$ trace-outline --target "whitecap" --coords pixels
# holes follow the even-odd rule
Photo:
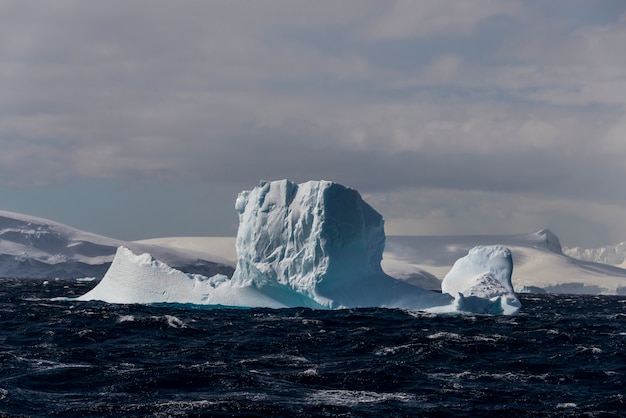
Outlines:
[[[388,347],[384,347],[374,352],[375,355],[392,355],[398,353],[396,352],[407,350],[411,348],[413,346],[410,344],[404,344],[406,345],[392,346]]]
[[[491,335],[484,335],[486,336],[478,335],[470,337],[471,340],[477,342],[492,342],[494,343],[505,339],[508,337],[498,334],[495,334]]]
[[[476,378],[471,372],[467,371],[463,371],[456,373],[431,373],[427,374],[429,379],[438,380],[446,382],[456,382],[462,379],[466,379],[470,380]]]
[[[300,376],[307,377],[311,377],[318,376],[318,374],[317,370],[313,368],[310,368],[305,370],[300,373]]]
[[[133,322],[135,321],[135,317],[132,315],[123,315],[118,318],[117,322],[121,323],[124,322]]]
[[[461,335],[457,334],[458,333],[442,332],[437,332],[439,333],[432,334],[427,336],[426,338],[431,339],[440,339],[453,340],[458,341],[462,339]]]
[[[588,347],[582,346],[578,345],[580,346],[577,346],[577,350],[584,353],[590,352],[593,354],[598,354],[602,353],[602,349],[598,347],[592,346]]]
[[[175,316],[169,315],[165,315],[165,317],[167,321],[168,326],[172,327],[173,328],[185,328],[186,324],[181,320]]]
[[[423,319],[436,318],[438,315],[435,313],[428,312],[418,311],[407,309],[398,309],[413,317],[421,320]]]
[[[265,355],[260,358],[266,360],[275,360],[284,361],[288,363],[297,364],[306,363],[310,363],[310,360],[302,356],[284,354],[280,353],[281,354],[275,354]]]
[[[24,359],[34,370],[28,373],[45,373],[50,371],[63,370],[80,369],[93,368],[94,366],[89,364],[73,363],[65,363],[57,362],[41,359]],[[23,358],[17,358],[21,360]]]
[[[84,337],[89,334],[92,333],[92,330],[88,329],[82,329],[78,331],[78,336],[80,337]]]
[[[314,404],[328,404],[336,406],[355,407],[367,403],[377,403],[390,401],[407,402],[412,402],[416,400],[414,395],[400,392],[396,393],[381,393],[369,391],[335,390],[318,390],[311,393],[307,400]]]

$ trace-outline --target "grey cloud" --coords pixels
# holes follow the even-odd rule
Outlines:
[[[450,149],[445,151],[385,149],[379,146],[356,147],[345,143],[331,132],[309,128],[292,128],[274,129],[253,126],[233,133],[229,137],[213,141],[209,137],[196,158],[188,156],[187,174],[195,173],[195,177],[215,181],[235,181],[242,184],[259,179],[290,178],[297,181],[320,178],[339,181],[365,191],[396,190],[411,188],[438,188],[452,190],[476,190],[515,193],[532,193],[550,197],[574,197],[624,203],[625,187],[620,180],[624,173],[621,157],[591,154],[587,151],[528,149],[514,151],[474,152]]]
[[[563,16],[548,14],[542,2],[486,2],[466,13],[466,2],[455,2],[451,9],[436,2],[405,2],[181,1],[39,1],[5,1],[0,3],[0,76],[0,186],[21,186],[63,182],[70,178],[110,178],[131,181],[153,178],[175,184],[208,182],[249,187],[262,178],[291,178],[297,181],[319,178],[341,181],[366,193],[423,189],[519,194],[624,204],[625,148],[620,140],[625,119],[624,20],[573,18],[569,2],[558,3],[569,10]]]

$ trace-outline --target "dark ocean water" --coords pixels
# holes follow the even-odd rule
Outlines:
[[[0,280],[0,416],[386,416],[626,416],[626,297],[522,295],[523,311],[518,317],[463,316],[440,316],[388,309],[321,311],[305,309],[195,309],[191,306],[150,306],[50,301],[52,297],[82,294],[95,284],[70,281]]]

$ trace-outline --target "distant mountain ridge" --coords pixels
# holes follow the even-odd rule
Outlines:
[[[163,261],[185,272],[209,275],[220,273],[230,275],[235,268],[227,261],[201,253],[158,246],[135,243],[118,240],[79,230],[54,221],[27,215],[4,211],[0,211],[0,277],[29,278],[69,278],[92,277],[101,278],[108,268],[118,247],[123,245],[137,252],[149,252]]]
[[[626,268],[626,242],[620,242],[622,243],[591,249],[587,249],[579,247],[569,248],[563,248],[563,252],[569,256],[581,260],[618,266]]]

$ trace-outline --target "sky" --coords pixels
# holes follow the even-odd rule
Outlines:
[[[626,4],[621,0],[320,0],[222,0],[0,0],[0,209],[39,216],[114,238],[135,239],[171,236],[235,236],[238,220],[233,206],[238,192],[255,187],[261,179],[333,180],[354,188],[385,217],[387,234],[510,234],[552,229],[566,246],[594,247],[626,241]]]

